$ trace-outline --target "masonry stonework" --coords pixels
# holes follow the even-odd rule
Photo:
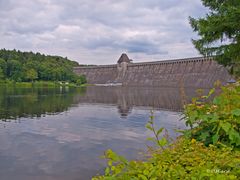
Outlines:
[[[209,88],[213,87],[214,83],[218,80],[224,84],[228,82],[231,78],[226,68],[216,62],[212,57],[204,58],[203,57],[171,60],[158,61],[154,62],[132,63],[124,53],[118,61],[118,64],[110,65],[104,65],[81,67],[75,67],[74,72],[80,75],[85,75],[89,84],[111,84],[122,83],[123,86],[141,86],[164,87],[178,87],[182,86],[186,87]]]

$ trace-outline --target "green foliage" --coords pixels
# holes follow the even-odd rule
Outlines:
[[[86,83],[87,81],[86,80],[86,76],[82,75],[80,76],[76,76],[76,78],[74,82],[78,85],[81,85]]]
[[[33,81],[33,80],[37,79],[38,75],[36,71],[33,69],[28,69],[26,72],[26,79]]]
[[[220,143],[229,146],[240,147],[240,94],[240,83],[235,84],[226,86],[221,88],[221,93],[215,97],[212,101],[209,101],[210,95],[214,93],[215,89],[213,89],[210,91],[208,96],[202,96],[193,99],[191,104],[186,105],[184,113],[185,115],[186,124],[192,128],[192,129],[185,132],[185,135],[189,136],[205,143],[206,145],[213,144],[215,145]]]
[[[145,127],[149,130],[154,134],[154,138],[150,137],[146,139],[153,142],[154,142],[156,146],[160,147],[160,148],[164,149],[165,146],[169,144],[169,140],[168,135],[166,129],[165,129],[162,127],[158,129],[155,128],[154,123],[154,115],[152,110],[151,113],[150,118]],[[165,131],[165,136],[162,137],[161,134],[162,136],[164,129]]]
[[[137,161],[133,160],[129,161],[111,150],[107,150],[104,157],[109,161],[104,175],[100,175],[92,178],[94,180],[126,180],[130,179],[135,180],[145,180],[149,179],[154,180],[183,179],[204,179],[208,180],[223,179],[240,179],[240,152],[238,148],[239,146],[240,100],[240,83],[223,87],[222,88],[220,94],[211,99],[216,90],[212,89],[207,96],[201,96],[193,99],[191,104],[185,106],[185,116],[186,124],[192,127],[190,130],[184,131],[186,136],[180,136],[175,142],[170,143],[167,137],[162,137],[163,128],[155,129],[154,122],[154,117],[152,113],[150,119],[146,125],[146,128],[153,132],[155,138],[148,139],[157,145],[158,149],[150,149],[150,153],[145,160]]]
[[[190,23],[194,31],[199,33],[198,34],[201,38],[197,40],[193,40],[193,43],[200,53],[206,56],[212,55],[216,55],[219,62],[225,65],[231,65],[232,69],[232,73],[239,76],[240,74],[240,50],[239,52],[240,46],[240,26],[239,22],[240,16],[240,0],[202,0],[204,6],[206,6],[210,11],[205,18],[193,19],[195,18],[190,17]]]
[[[49,81],[42,81],[26,82],[16,82],[8,79],[3,81],[0,80],[0,87],[4,87],[21,88],[53,88],[68,87],[75,87],[79,86],[75,83],[69,83]]]
[[[19,61],[15,60],[9,60],[6,62],[7,66],[6,73],[6,77],[8,77],[13,80],[16,81],[22,81],[22,80],[24,76],[23,77],[22,65]]]
[[[160,152],[156,151],[152,153],[152,156],[144,161],[128,161],[124,158],[118,155],[111,150],[106,150],[105,156],[108,160],[108,166],[105,170],[105,175],[92,178],[94,180],[126,180],[130,179],[135,180],[145,180],[149,179],[154,180],[185,179],[207,179],[211,180],[220,179],[238,179],[240,176],[239,166],[240,162],[240,151],[234,151],[230,148],[222,148],[220,149],[212,145],[208,147],[204,146],[204,144],[193,140],[192,141],[184,138],[180,138],[174,144]]]
[[[26,52],[22,52],[14,50],[8,50],[2,49],[0,52],[0,69],[2,69],[5,78],[18,82],[38,80],[49,81],[62,81],[75,82],[79,77],[73,73],[73,67],[78,65],[78,63],[70,60],[66,58],[64,58],[57,56],[51,56],[43,55],[39,53]],[[80,83],[80,79],[79,82]]]
[[[0,69],[2,69],[4,75],[5,74],[6,74],[7,69],[7,65],[5,60],[1,58],[0,59]]]
[[[5,79],[5,76],[3,71],[0,66],[0,81]]]

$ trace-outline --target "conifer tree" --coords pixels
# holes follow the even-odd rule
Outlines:
[[[190,23],[194,31],[197,32],[200,38],[198,39],[192,40],[195,46],[202,55],[207,56],[216,56],[216,60],[220,63],[226,66],[230,67],[231,71],[234,75],[239,76],[240,74],[240,0],[202,0],[203,5],[209,9],[209,13],[206,14],[206,17],[195,19],[190,16]]]

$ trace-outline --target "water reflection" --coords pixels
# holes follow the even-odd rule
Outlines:
[[[68,110],[69,107],[73,105],[74,97],[77,94],[84,94],[86,90],[85,88],[77,89],[72,89],[60,87],[61,88],[24,88],[4,87],[0,87],[0,119],[3,121],[8,121],[11,119],[18,119],[22,117],[40,117],[46,114],[54,114],[62,112]]]
[[[184,101],[189,101],[191,97],[196,96],[195,89],[185,89],[183,94],[181,89],[169,88],[156,88],[112,87],[91,87],[74,89],[76,88],[66,88],[62,87],[58,88],[24,88],[2,87],[0,90],[0,119],[4,121],[11,119],[15,119],[23,117],[40,117],[46,114],[54,114],[69,110],[68,108],[77,104],[102,104],[115,105],[118,107],[118,111],[121,117],[126,117],[131,111],[133,107],[138,107],[151,108],[181,112]]]
[[[149,116],[149,109],[156,109],[155,113],[157,125],[167,128],[171,136],[176,137],[177,135],[174,129],[185,128],[184,123],[179,121],[180,117],[180,112],[182,105],[181,90],[175,89],[124,88],[114,87],[89,87],[85,89],[63,89],[22,89],[6,88],[0,89],[0,118],[8,122],[1,121],[6,126],[0,126],[0,180],[36,180],[40,179],[53,180],[61,180],[90,179],[90,177],[102,171],[105,165],[103,160],[99,158],[106,149],[110,148],[122,155],[128,158],[138,158],[138,152],[145,149],[146,145],[145,138],[151,136],[150,132],[146,130],[145,125]],[[193,95],[195,90],[186,90],[185,96]],[[21,123],[17,123],[8,120],[17,118]]]
[[[196,89],[189,89],[167,88],[155,88],[137,87],[139,88],[133,87],[102,87],[96,86],[98,87],[88,87],[86,92],[84,96],[78,95],[73,99],[78,103],[99,104],[108,104],[117,105],[119,114],[123,117],[126,117],[131,111],[133,107],[151,108],[161,110],[168,110],[176,112],[180,112],[183,107],[183,103],[190,102],[191,98],[197,95]],[[206,93],[209,90],[205,89],[202,93]]]

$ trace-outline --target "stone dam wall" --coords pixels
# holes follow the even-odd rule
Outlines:
[[[103,65],[83,67],[75,67],[74,72],[80,75],[85,75],[89,84],[102,84],[121,83],[125,86],[140,86],[163,87],[180,87],[207,88],[211,88],[217,80],[221,81],[224,84],[228,82],[231,78],[226,68],[218,64],[212,57],[206,58],[201,57],[197,58],[193,58],[170,60],[151,62],[140,63],[122,62],[117,64],[111,65]]]

